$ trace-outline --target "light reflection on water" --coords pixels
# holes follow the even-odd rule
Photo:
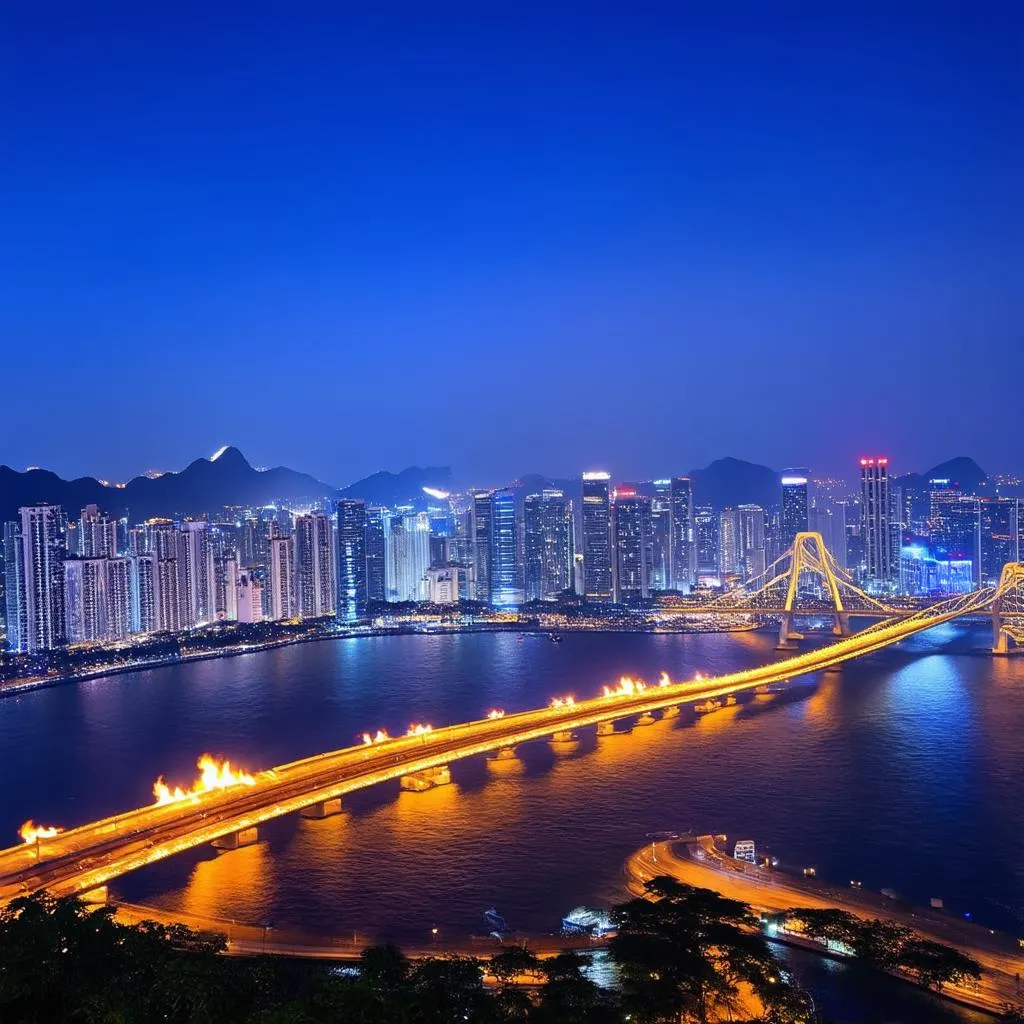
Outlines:
[[[894,888],[919,902],[941,895],[949,906],[1006,927],[1024,902],[1024,872],[1017,854],[1023,835],[1024,662],[982,656],[985,634],[944,627],[890,650],[798,682],[786,694],[754,700],[695,719],[692,713],[606,738],[584,729],[575,745],[527,744],[516,761],[505,765],[480,758],[452,765],[453,785],[421,794],[400,792],[396,782],[346,797],[344,815],[317,821],[291,816],[265,826],[262,844],[223,855],[198,850],[125,878],[116,887],[128,898],[207,915],[344,933],[355,929],[422,938],[434,924],[461,936],[482,928],[482,909],[496,904],[514,927],[549,931],[572,906],[621,899],[621,862],[652,831],[693,828],[753,838],[792,865],[815,863],[822,877]],[[494,705],[512,711],[545,704],[553,694],[593,695],[625,673],[655,681],[663,668],[675,679],[736,670],[776,658],[768,633],[699,636],[567,635],[561,644],[509,634],[376,638],[302,645],[254,655],[117,676],[0,701],[0,743],[3,749],[0,825],[11,833],[28,817],[68,825],[149,801],[153,778],[191,779],[197,755],[208,749],[252,770],[350,743],[366,728],[403,732],[411,720],[443,724],[479,716]]]

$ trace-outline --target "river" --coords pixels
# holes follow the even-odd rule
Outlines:
[[[562,915],[577,904],[608,904],[622,898],[620,865],[651,831],[693,829],[752,839],[787,866],[815,865],[820,878],[892,889],[917,903],[939,896],[951,912],[1019,932],[1024,898],[1024,662],[987,656],[985,630],[946,625],[832,671],[794,683],[791,692],[694,719],[689,715],[600,740],[587,730],[575,752],[558,757],[545,742],[523,747],[520,761],[498,767],[481,758],[452,765],[453,785],[418,795],[385,785],[346,798],[347,814],[317,822],[292,816],[266,825],[261,844],[223,855],[200,849],[123,878],[114,888],[125,899],[201,914],[343,933],[356,930],[421,941],[433,929],[461,937],[481,929],[483,909],[496,905],[514,928],[554,931]],[[371,637],[300,644],[255,654],[138,671],[33,692],[0,701],[0,823],[12,842],[23,819],[68,826],[146,803],[157,774],[173,782],[191,782],[197,755],[209,750],[253,771],[353,742],[364,729],[402,732],[413,721],[440,725],[480,716],[493,706],[512,711],[537,706],[560,694],[593,695],[624,672],[654,680],[663,669],[675,679],[733,671],[777,658],[771,634],[568,634],[557,645],[542,635],[484,634]],[[974,1020],[896,982],[850,983],[849,969],[796,958],[836,1020],[862,1020],[864,997],[903,1006],[893,1021]]]

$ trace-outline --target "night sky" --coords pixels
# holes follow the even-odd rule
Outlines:
[[[846,469],[863,450],[888,452],[898,473],[966,453],[990,471],[1021,470],[1020,393],[1024,360],[1024,4],[1013,2],[674,4],[272,4],[16,3],[7,5],[0,40],[0,321],[3,403],[0,462],[122,479],[151,467],[172,469],[233,442],[257,465],[288,464],[340,485],[381,468],[450,463],[461,481],[497,482],[532,470],[566,476],[599,465],[623,480],[680,473],[724,454],[826,472]]]

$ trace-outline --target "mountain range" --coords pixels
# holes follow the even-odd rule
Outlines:
[[[424,486],[452,491],[456,486],[451,467],[410,467],[398,473],[381,471],[342,488],[285,467],[256,470],[236,447],[225,447],[211,459],[199,458],[180,471],[153,477],[137,477],[123,485],[111,486],[89,476],[68,481],[42,468],[22,472],[0,465],[0,521],[15,518],[18,507],[45,502],[63,506],[72,515],[89,503],[116,517],[128,516],[133,522],[156,516],[194,516],[232,505],[261,505],[284,501],[298,502],[350,497],[381,505],[422,504]],[[771,468],[729,457],[691,471],[696,502],[719,508],[746,503],[773,509],[779,502],[779,474]],[[959,457],[922,473],[897,478],[897,483],[924,494],[931,478],[948,478],[966,493],[987,493],[987,475],[971,458]],[[516,489],[525,494],[547,487],[558,487],[574,495],[579,481],[530,474],[515,482]]]

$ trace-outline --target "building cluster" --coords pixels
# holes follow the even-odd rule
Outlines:
[[[456,494],[428,490],[418,503],[386,509],[348,498],[325,507],[233,509],[205,519],[154,519],[136,524],[110,518],[92,505],[71,522],[59,507],[44,505],[20,508],[19,518],[4,525],[4,604],[8,649],[31,654],[77,644],[122,642],[136,636],[189,630],[222,621],[247,622],[332,619],[356,624],[390,604],[475,602],[500,611],[540,602],[572,602],[599,610],[604,606],[639,607],[662,592],[687,593],[759,580],[802,531],[819,531],[839,564],[873,593],[920,595],[956,593],[995,583],[1004,564],[1019,559],[1023,524],[1019,499],[965,494],[950,480],[930,480],[926,492],[894,484],[885,457],[861,458],[859,494],[837,481],[812,481],[804,470],[785,470],[774,506],[743,504],[718,509],[696,502],[692,480],[685,476],[614,486],[607,472],[584,472],[572,494],[551,487],[529,494],[516,487]]]

